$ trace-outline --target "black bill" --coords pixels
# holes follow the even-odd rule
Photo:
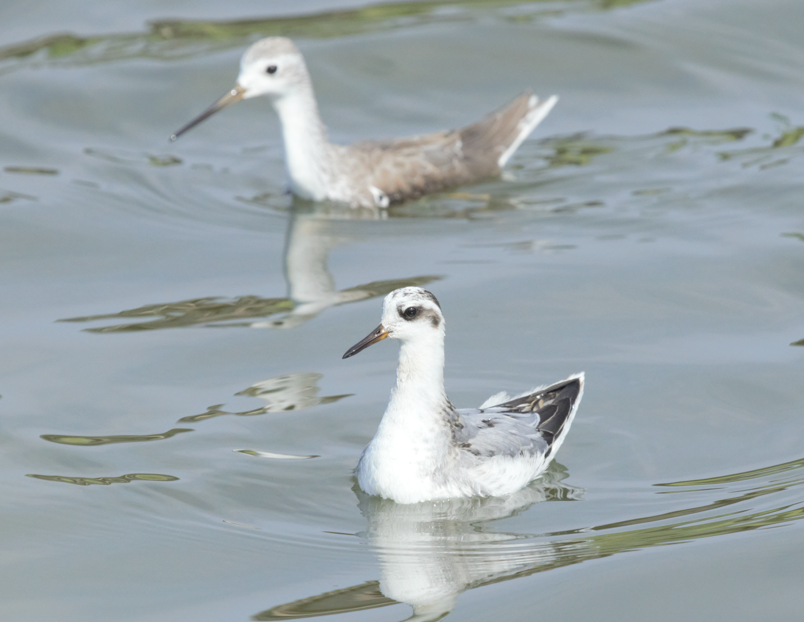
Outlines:
[[[352,347],[343,355],[343,359],[348,358],[358,353],[368,347],[386,338],[389,334],[385,329],[381,323],[379,326],[366,337]]]
[[[247,90],[237,84],[236,86],[201,114],[170,136],[170,142],[174,141],[185,132],[191,129],[217,112],[226,107],[241,100]]]

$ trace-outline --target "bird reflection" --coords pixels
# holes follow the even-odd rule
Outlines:
[[[574,500],[582,497],[583,490],[561,483],[567,474],[560,465],[554,464],[540,479],[514,494],[504,497],[448,499],[414,504],[400,504],[364,493],[356,486],[354,490],[358,498],[358,506],[367,522],[366,530],[357,535],[366,539],[376,552],[381,571],[380,582],[373,581],[279,606],[255,615],[252,619],[264,621],[325,615],[405,603],[412,607],[414,615],[407,620],[420,622],[440,620],[453,609],[460,594],[468,589],[552,567],[567,555],[566,546],[588,546],[585,542],[563,543],[535,541],[532,535],[492,530],[493,521],[515,516],[536,503],[548,500]]]
[[[490,582],[512,578],[520,573],[555,561],[557,556],[553,543],[525,543],[526,534],[493,531],[490,522],[516,515],[533,505],[551,498],[576,499],[581,497],[583,490],[561,484],[559,480],[567,473],[552,469],[543,479],[507,497],[449,499],[440,501],[415,504],[400,504],[359,492],[359,507],[367,522],[365,536],[376,550],[381,570],[380,589],[385,597],[411,605],[414,615],[408,619],[420,621],[441,619],[454,608],[458,596],[464,591]]]
[[[275,412],[295,411],[323,404],[329,404],[352,395],[346,394],[326,396],[319,396],[318,382],[323,376],[317,373],[305,372],[285,375],[260,381],[241,391],[237,392],[235,396],[245,396],[257,398],[264,402],[263,406],[243,411],[228,411],[223,409],[224,404],[218,404],[208,407],[204,413],[184,417],[178,420],[184,423],[197,422],[224,415],[249,416],[259,415]]]
[[[366,285],[341,290],[337,289],[334,277],[328,268],[328,258],[331,250],[350,241],[346,235],[336,233],[334,221],[348,219],[361,219],[379,217],[379,210],[364,209],[347,211],[331,207],[326,212],[311,210],[303,201],[295,201],[286,236],[284,259],[284,271],[288,289],[288,299],[294,302],[293,308],[269,321],[253,323],[253,327],[291,328],[317,316],[323,310],[331,306],[366,300],[378,296],[378,291],[391,281],[370,283]],[[435,280],[435,277],[414,277],[409,281]]]
[[[371,544],[380,563],[381,579],[279,605],[251,617],[257,621],[283,620],[335,614],[406,603],[414,609],[411,619],[419,622],[440,620],[450,613],[461,591],[622,553],[781,526],[804,519],[800,490],[804,483],[804,458],[762,468],[701,479],[654,484],[661,494],[678,495],[679,502],[669,511],[551,533],[534,534],[493,531],[494,522],[520,513],[542,500],[581,499],[583,490],[561,483],[567,473],[555,462],[541,478],[516,494],[501,498],[468,498],[404,505],[366,495],[355,489],[368,528],[360,535]],[[689,505],[687,501],[700,500],[702,491],[709,491],[704,504]]]
[[[114,313],[61,319],[62,322],[95,322],[126,319],[126,322],[84,329],[94,333],[114,333],[205,325],[223,327],[292,328],[312,319],[328,307],[381,297],[400,287],[425,285],[439,279],[438,276],[427,275],[391,280],[376,281],[340,290],[336,288],[335,280],[328,267],[328,257],[332,249],[349,241],[346,236],[338,233],[337,221],[384,217],[380,210],[356,209],[338,209],[327,205],[312,210],[308,203],[295,200],[290,213],[284,253],[284,270],[288,288],[287,297],[267,298],[250,295],[230,299],[214,296],[172,302],[151,304]]]

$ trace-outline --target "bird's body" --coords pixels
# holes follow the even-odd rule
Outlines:
[[[499,175],[502,168],[523,141],[549,112],[558,99],[554,96],[542,101],[528,90],[499,110],[464,128],[399,139],[360,142],[350,145],[330,144],[326,128],[321,120],[311,80],[302,55],[289,38],[273,37],[256,42],[244,54],[236,87],[210,108],[171,137],[173,139],[222,108],[241,99],[262,95],[268,95],[280,118],[284,140],[286,165],[292,192],[304,198],[317,201],[329,200],[347,203],[356,207],[383,207],[447,188],[473,183]]]
[[[346,352],[345,358],[386,337],[402,340],[397,375],[397,383],[376,434],[362,454],[356,469],[359,485],[367,493],[407,503],[454,497],[506,495],[522,488],[546,469],[567,434],[582,396],[584,377],[580,374],[514,399],[499,398],[490,405],[471,410],[456,410],[446,396],[443,380],[444,354],[444,322],[440,307],[434,296],[422,288],[408,287],[393,292],[385,298],[382,324],[365,339]]]

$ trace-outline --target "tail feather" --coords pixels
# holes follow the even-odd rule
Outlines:
[[[546,116],[558,100],[557,95],[542,101],[528,90],[497,111],[491,113],[475,123],[459,130],[463,152],[468,164],[472,162],[474,167],[487,169],[484,174],[497,174],[525,139]]]
[[[498,166],[502,169],[524,140],[531,134],[536,127],[547,115],[558,101],[558,96],[554,95],[545,100],[541,100],[535,95],[531,94],[528,101],[529,108],[527,113],[520,121],[517,126],[519,132],[513,141],[501,155],[498,160]]]

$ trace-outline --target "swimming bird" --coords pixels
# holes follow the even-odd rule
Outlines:
[[[542,101],[528,90],[508,104],[471,125],[455,130],[382,141],[365,141],[346,146],[329,143],[326,127],[321,120],[311,80],[303,56],[291,40],[283,37],[269,37],[256,42],[243,54],[236,86],[205,111],[171,136],[173,140],[223,108],[241,100],[263,95],[268,96],[281,121],[285,150],[285,161],[292,192],[303,198],[316,201],[328,200],[347,203],[354,207],[384,207],[429,193],[497,176],[519,146],[549,112],[557,101],[556,95]]]
[[[445,323],[440,304],[433,294],[419,287],[407,287],[390,292],[384,300],[381,325],[343,354],[345,359],[388,337],[401,340],[396,384],[375,436],[362,453],[356,468],[358,483],[365,492],[403,503],[410,503],[456,497],[507,495],[521,489],[546,469],[566,437],[582,397],[584,385],[584,373],[576,374],[562,381],[536,389],[513,399],[504,394],[495,395],[478,409],[456,409],[446,396],[443,379]]]

